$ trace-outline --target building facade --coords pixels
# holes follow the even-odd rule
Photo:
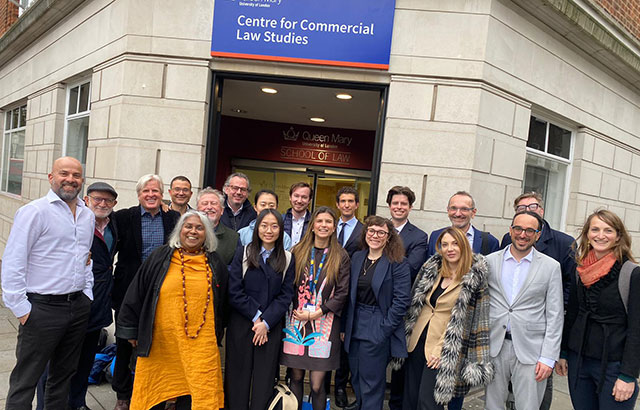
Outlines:
[[[189,176],[196,188],[208,185],[219,187],[227,172],[248,169],[253,177],[284,186],[296,178],[298,165],[312,182],[340,172],[356,181],[361,191],[361,216],[371,211],[386,216],[385,192],[393,185],[409,185],[417,194],[411,221],[428,232],[449,223],[445,212],[451,193],[462,189],[474,194],[478,211],[473,224],[500,237],[507,229],[513,214],[512,200],[525,189],[544,192],[546,216],[553,227],[574,235],[589,213],[601,206],[620,214],[634,238],[634,252],[640,255],[640,49],[637,1],[539,0],[396,0],[389,67],[385,70],[217,57],[210,57],[214,2],[210,0],[167,1],[101,0],[36,0],[24,11],[0,39],[0,123],[3,129],[0,168],[0,252],[4,249],[15,211],[25,203],[44,195],[49,188],[47,176],[54,159],[62,155],[74,155],[85,164],[87,183],[103,179],[119,191],[119,208],[136,203],[135,183],[142,174],[158,173],[167,181],[177,174]],[[225,101],[244,96],[242,86],[252,82],[278,84],[311,93],[314,87],[346,88],[367,94],[373,109],[362,115],[370,124],[348,122],[346,117],[331,130],[333,136],[361,130],[362,142],[349,155],[366,152],[366,161],[309,166],[311,150],[281,151],[278,162],[269,157],[242,158],[242,146],[232,154],[226,146],[244,140],[252,122],[232,127],[233,119],[247,110],[230,107],[235,112],[225,116]],[[263,105],[261,120],[299,130]],[[329,202],[332,185],[316,184],[318,195]],[[222,97],[221,82],[238,93]],[[321,128],[309,129],[307,136],[324,135]]]

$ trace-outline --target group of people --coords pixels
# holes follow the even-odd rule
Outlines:
[[[485,409],[504,409],[511,393],[518,410],[549,409],[553,374],[568,375],[571,398],[575,409],[633,409],[637,396],[637,379],[640,368],[640,303],[630,296],[640,290],[640,268],[633,263],[630,237],[621,219],[609,210],[598,210],[589,216],[577,240],[548,226],[541,196],[531,191],[515,198],[513,220],[502,241],[472,225],[477,209],[473,197],[463,190],[452,195],[446,209],[451,225],[427,234],[408,220],[416,197],[410,187],[394,186],[386,194],[391,218],[374,215],[358,221],[359,192],[349,185],[336,192],[336,208],[321,206],[309,211],[314,189],[303,181],[292,185],[288,194],[291,206],[283,216],[278,211],[278,194],[260,189],[249,202],[250,180],[242,172],[229,175],[221,191],[207,187],[199,191],[191,210],[192,184],[185,176],[174,177],[168,190],[172,202],[163,203],[164,181],[153,173],[140,178],[136,186],[139,205],[113,212],[119,194],[104,181],[88,185],[84,200],[78,198],[83,184],[82,166],[76,159],[65,157],[56,160],[49,176],[51,191],[17,211],[2,261],[2,300],[20,321],[16,351],[17,363],[11,374],[6,409],[30,409],[37,384],[42,409],[87,409],[85,393],[100,330],[116,320],[116,357],[112,385],[118,399],[114,410],[181,409],[263,410],[269,407],[282,366],[287,367],[286,380],[301,409],[307,372],[312,409],[326,409],[333,371],[335,405],[350,409],[374,410],[383,408],[388,366],[392,366],[389,407],[393,409],[461,409],[465,394],[474,386],[485,386]],[[348,402],[346,391],[349,380],[355,392],[356,402]]]

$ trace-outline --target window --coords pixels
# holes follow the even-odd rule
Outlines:
[[[26,118],[27,114],[26,105],[24,105],[5,112],[4,127],[2,149],[2,158],[0,162],[0,190],[17,195],[21,195],[23,166],[24,160],[24,151]]]
[[[85,166],[88,140],[88,132],[90,108],[90,81],[68,87],[65,129],[64,155],[73,157],[77,159]]]
[[[19,16],[21,16],[30,6],[34,4],[37,0],[14,0],[16,1],[12,1],[19,6]]]
[[[535,191],[541,194],[544,200],[545,218],[553,228],[563,230],[566,203],[569,169],[571,163],[572,141],[572,131],[563,128],[538,117],[532,116],[530,120],[530,126],[527,144],[527,153],[525,163],[525,171],[523,187],[524,192]]]

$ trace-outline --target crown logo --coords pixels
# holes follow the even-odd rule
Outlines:
[[[291,141],[297,141],[297,140],[299,136],[300,132],[296,132],[293,126],[292,126],[286,131],[282,132],[284,140]]]

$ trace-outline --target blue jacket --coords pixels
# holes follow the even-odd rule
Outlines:
[[[258,310],[262,312],[260,317],[267,322],[269,327],[273,327],[283,319],[293,298],[294,291],[293,284],[295,273],[295,261],[293,255],[283,281],[283,273],[275,272],[271,266],[260,259],[260,268],[248,268],[243,279],[242,262],[244,251],[244,247],[239,246],[230,267],[229,276],[229,303],[232,308],[249,320],[253,320]]]
[[[94,298],[91,308],[87,331],[94,331],[109,326],[112,322],[111,300],[113,289],[113,263],[117,248],[118,233],[113,216],[107,226],[111,231],[113,238],[112,248],[109,250],[105,241],[97,229],[94,232],[94,237],[91,249],[91,256],[93,261],[93,265],[92,269],[94,277],[93,294]]]
[[[551,228],[548,222],[544,219],[542,232],[540,237],[536,243],[535,248],[542,253],[554,259],[560,263],[562,275],[564,303],[567,305],[569,296],[570,288],[576,266],[576,264],[572,247],[575,239],[569,235]],[[511,238],[508,232],[503,236],[500,248],[502,249],[511,244]]]
[[[474,234],[473,241],[473,247],[472,251],[475,253],[480,253],[486,256],[487,255],[496,251],[500,250],[500,245],[498,239],[496,238],[488,232],[487,232],[489,252],[485,253],[481,252],[482,250],[482,235],[483,231],[481,231],[473,227]],[[428,257],[433,256],[436,252],[435,246],[437,240],[441,233],[445,228],[441,228],[441,229],[433,231],[430,236],[429,246],[428,251]]]
[[[384,337],[390,339],[391,357],[407,357],[407,345],[404,330],[404,317],[409,306],[410,302],[411,282],[409,265],[406,259],[399,263],[391,263],[384,254],[377,263],[374,271],[371,285],[380,309],[384,317],[381,329],[371,329],[373,340],[376,336],[372,333],[382,331]],[[345,351],[349,352],[351,336],[353,330],[358,278],[368,251],[367,249],[355,252],[351,259],[351,269],[349,301],[345,323],[345,337],[344,341]]]
[[[427,259],[427,255],[428,237],[426,233],[408,221],[400,233],[400,236],[404,245],[406,258],[410,266],[411,279],[412,283],[421,267]]]
[[[227,198],[225,195],[225,202],[222,214],[220,220],[221,223],[233,230],[237,231],[246,226],[248,226],[251,221],[257,219],[257,214],[253,206],[248,199],[246,199],[240,212],[237,216],[233,216],[233,212],[227,204]]]
[[[356,251],[361,250],[361,243],[360,239],[362,234],[362,232],[364,225],[359,221],[357,221],[356,225],[344,246],[344,248],[347,252],[350,258]]]
[[[284,228],[285,232],[291,236],[292,226],[292,221],[293,217],[291,207],[286,212],[283,217]],[[307,211],[304,220],[301,238],[304,236],[308,227],[311,216],[311,212]]]

